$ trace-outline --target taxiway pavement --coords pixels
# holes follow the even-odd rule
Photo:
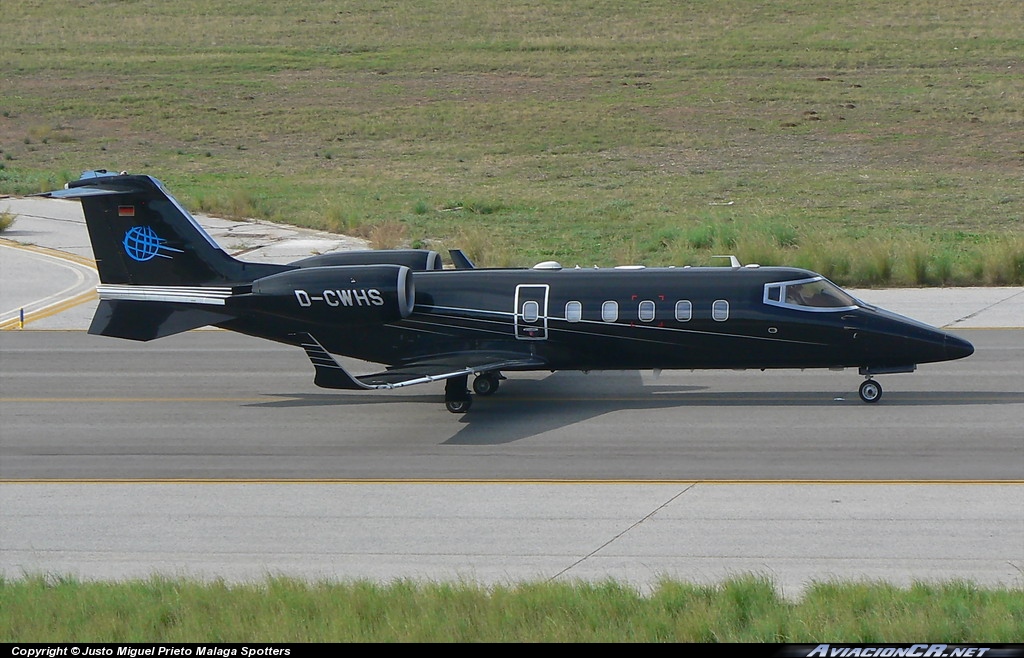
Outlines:
[[[574,381],[523,381],[548,388],[546,400],[508,386],[509,399],[475,407],[472,421],[447,414],[431,392],[409,392],[391,399],[327,395],[313,388],[300,355],[293,370],[281,347],[224,345],[211,336],[173,337],[144,348],[84,334],[95,305],[88,241],[78,202],[0,198],[0,209],[17,215],[1,249],[0,326],[23,336],[3,336],[0,454],[0,576],[67,572],[83,578],[120,579],[157,573],[247,581],[274,575],[350,580],[411,578],[499,583],[549,579],[622,580],[646,589],[665,577],[705,583],[748,572],[763,575],[792,597],[812,581],[863,579],[893,582],[968,580],[984,586],[1023,586],[1024,558],[1024,432],[1016,433],[1024,413],[1024,288],[991,288],[853,291],[868,301],[979,340],[970,375],[958,380],[956,362],[892,380],[881,405],[862,405],[841,374],[720,374],[655,382],[615,380],[630,392],[611,394],[598,379],[583,395],[567,395]],[[246,259],[278,262],[360,245],[336,236],[258,222],[232,222],[199,216],[218,242]],[[246,373],[225,391],[226,364],[248,369],[255,359],[264,374]],[[179,382],[164,388],[157,373],[168,366]],[[137,360],[158,352],[164,360],[151,370]],[[527,411],[511,411],[517,395]],[[24,330],[16,314],[27,309]]]

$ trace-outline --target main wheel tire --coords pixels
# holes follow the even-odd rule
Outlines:
[[[463,400],[449,400],[445,402],[446,407],[449,412],[456,414],[462,414],[467,412],[471,408],[472,398],[467,398]]]
[[[493,394],[498,390],[499,384],[498,376],[488,373],[479,376],[474,379],[473,385],[473,389],[476,394],[483,396],[488,396]]]
[[[882,386],[873,380],[866,380],[860,385],[859,392],[860,398],[866,403],[875,403],[879,401],[882,396]]]

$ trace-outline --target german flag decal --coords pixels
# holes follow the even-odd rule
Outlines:
[[[119,205],[118,208],[118,217],[135,217],[135,206],[131,205]]]

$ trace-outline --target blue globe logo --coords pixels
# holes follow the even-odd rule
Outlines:
[[[150,226],[136,226],[127,231],[123,240],[123,245],[128,256],[134,260],[140,262],[148,261],[157,256],[163,241]]]

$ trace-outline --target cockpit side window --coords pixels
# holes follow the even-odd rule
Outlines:
[[[808,279],[766,284],[763,300],[765,304],[807,311],[823,312],[854,309],[859,305],[858,301],[840,288],[823,277],[815,277]]]

